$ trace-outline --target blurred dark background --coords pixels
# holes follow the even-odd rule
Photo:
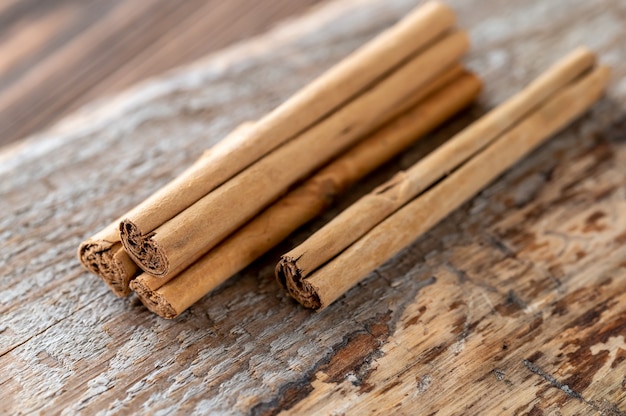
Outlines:
[[[283,19],[304,12],[319,0],[0,0],[0,147],[45,128],[85,103],[123,89],[134,83],[192,61],[235,42],[266,31]]]

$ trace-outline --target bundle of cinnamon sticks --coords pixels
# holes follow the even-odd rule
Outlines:
[[[432,153],[358,201],[297,247],[282,256],[276,268],[276,278],[298,302],[309,308],[322,309],[330,304],[361,280],[370,272],[427,231],[553,134],[562,129],[586,111],[600,96],[608,83],[610,70],[605,66],[595,66],[595,55],[587,49],[579,48],[563,59],[519,93],[493,110],[458,134]]]
[[[439,2],[428,2],[340,62],[260,120],[241,125],[165,187],[80,245],[78,254],[82,264],[105,281],[117,296],[127,296],[133,290],[149,309],[161,316],[171,319],[287,237],[293,231],[323,212],[343,191],[470,104],[480,92],[481,81],[462,67],[459,60],[469,47],[467,34],[455,28],[455,16],[451,9]],[[278,280],[301,304],[318,309],[325,307],[359,281],[366,274],[440,220],[539,143],[588,108],[599,95],[606,82],[607,72],[604,68],[592,69],[596,59],[588,50],[579,50],[550,70],[522,92],[468,128],[419,163],[358,202],[300,246],[283,256],[277,268]],[[448,172],[454,173],[424,192]]]

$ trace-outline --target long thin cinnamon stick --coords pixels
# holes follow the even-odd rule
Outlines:
[[[457,31],[449,34],[412,59],[366,92],[294,139],[267,155],[148,235],[143,234],[138,226],[130,219],[123,221],[120,226],[120,236],[125,249],[144,271],[156,276],[174,276],[182,271],[286,191],[291,184],[303,178],[364,136],[400,112],[400,106],[408,96],[420,94],[424,97],[425,86],[439,74],[459,60],[469,46],[467,35],[463,32]]]
[[[104,281],[114,294],[120,297],[124,297],[130,294],[129,282],[141,271],[123,248],[119,236],[119,223],[124,218],[119,218],[93,236],[82,242],[78,249],[78,258],[85,269],[100,277]],[[223,140],[228,141],[245,133],[252,128],[253,122],[245,122],[238,126]],[[193,171],[203,166],[211,157],[212,150],[208,149],[187,171]]]
[[[601,66],[569,85],[507,132],[432,188],[394,213],[329,262],[305,278],[301,278],[288,264],[279,269],[283,275],[280,280],[286,281],[288,292],[305,307],[321,309],[327,306],[356,284],[371,271],[431,228],[545,140],[566,126],[583,113],[600,97],[608,82],[610,70]]]
[[[402,20],[357,50],[302,89],[274,110],[258,121],[255,127],[246,134],[214,145],[210,156],[192,170],[188,171],[165,188],[128,213],[125,217],[132,221],[143,233],[148,233],[175,216],[252,163],[328,115],[365,90],[407,59],[429,46],[454,25],[455,17],[453,11],[443,3],[433,1],[415,9]]]
[[[316,269],[331,259],[429,186],[451,171],[520,120],[552,95],[592,66],[595,60],[594,54],[586,48],[579,48],[554,65],[524,89],[434,151],[410,169],[398,175],[388,183],[364,197],[339,215],[300,245],[284,255],[279,262],[277,276],[283,276],[282,268],[293,270],[298,280],[305,278]],[[284,279],[280,279],[281,283],[285,285]]]
[[[473,101],[480,91],[481,83],[475,76],[466,73],[459,76],[413,107],[343,154],[301,185],[272,205],[220,244],[183,272],[168,282],[144,273],[131,282],[131,287],[150,310],[165,318],[174,318],[194,303],[284,239],[292,232],[324,211],[338,195],[365,175],[391,158]]]

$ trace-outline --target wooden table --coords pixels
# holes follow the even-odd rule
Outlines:
[[[419,145],[359,185],[334,211],[300,231],[175,320],[166,321],[148,313],[136,299],[120,300],[80,267],[74,253],[78,243],[165,183],[241,121],[258,118],[316,75],[402,16],[416,1],[346,0],[329,4],[281,28],[75,114],[56,127],[0,153],[0,413],[142,413],[307,414],[626,414],[626,67],[626,2],[611,0],[520,0],[450,1],[474,41],[466,61],[487,83],[479,105],[424,143],[447,136],[515,92],[555,60],[583,42],[599,52],[602,61],[614,67],[614,78],[606,96],[591,112],[519,164],[322,313],[306,311],[284,295],[272,279],[275,258],[375,184],[416,160],[424,150]]]
[[[320,0],[37,0],[1,0],[0,5],[0,145],[9,143],[45,128],[89,102],[122,90],[137,82],[178,66],[189,63],[236,41],[258,35],[286,17],[302,12]]]

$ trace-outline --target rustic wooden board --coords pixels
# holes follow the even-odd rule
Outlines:
[[[305,310],[283,295],[271,278],[275,257],[324,222],[324,218],[307,227],[172,322],[149,314],[136,299],[119,300],[97,279],[82,270],[74,256],[78,243],[166,182],[239,122],[260,116],[328,66],[400,17],[415,1],[349,0],[330,4],[263,37],[228,50],[75,115],[56,128],[0,152],[0,392],[0,413],[175,413],[274,414],[280,412],[303,414],[626,414],[626,66],[626,3],[611,0],[451,1],[472,36],[474,47],[466,62],[488,82],[481,103],[474,110],[368,179],[341,202],[342,207],[402,166],[411,164],[431,145],[513,93],[551,62],[583,42],[600,52],[603,62],[614,65],[614,79],[607,96],[586,116],[521,163],[321,314]]]

